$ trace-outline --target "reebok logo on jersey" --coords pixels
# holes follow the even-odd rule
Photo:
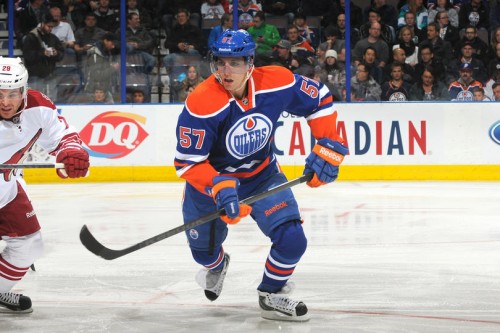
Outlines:
[[[243,117],[236,121],[234,125],[229,130],[226,137],[226,145],[229,152],[232,156],[238,159],[242,159],[247,156],[251,155],[263,148],[269,140],[272,130],[272,123],[269,118],[262,114],[254,114]]]
[[[288,204],[284,201],[280,203],[267,210],[265,210],[265,215],[268,216],[277,211],[288,206]]]

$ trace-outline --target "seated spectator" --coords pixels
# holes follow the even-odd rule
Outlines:
[[[360,26],[359,30],[360,34],[360,38],[363,39],[368,37],[370,33],[371,23],[375,22],[379,23],[380,27],[380,35],[385,42],[390,46],[394,44],[396,37],[394,28],[381,22],[381,18],[380,14],[377,10],[372,8],[368,12],[368,22]]]
[[[351,78],[351,91],[355,93],[357,101],[380,101],[381,89],[380,85],[369,75],[369,70],[365,64],[361,63],[357,65],[356,75]]]
[[[262,6],[262,10],[268,15],[277,16],[286,16],[288,20],[287,24],[291,24],[293,22],[294,14],[298,7],[298,0],[262,0],[261,2]]]
[[[447,89],[445,85],[439,80],[435,79],[434,70],[431,66],[426,66],[423,71],[420,80],[416,83],[410,88],[409,97],[410,101],[431,101],[446,100],[450,100],[449,94]]]
[[[416,20],[416,26],[420,29],[425,29],[428,24],[428,12],[427,8],[423,4],[423,0],[408,0],[408,3],[402,6],[400,10],[398,22],[398,26],[401,27],[405,25],[404,18],[406,12],[410,12],[414,13]]]
[[[444,83],[446,73],[444,64],[439,60],[435,60],[432,46],[428,44],[429,45],[424,45],[420,47],[420,55],[421,59],[419,63],[414,67],[415,71],[415,76],[417,79],[421,77],[426,67],[431,66],[433,69],[433,75],[435,79]]]
[[[58,7],[51,7],[49,11],[54,19],[54,27],[51,32],[58,37],[66,51],[67,52],[74,55],[75,53],[73,49],[75,43],[75,39],[73,31],[71,27],[67,22],[61,21],[62,18],[61,13],[61,9]]]
[[[338,14],[335,27],[339,29],[339,34],[338,39],[341,40],[346,40],[346,26],[345,13],[340,13],[342,14]],[[351,46],[356,44],[360,39],[360,34],[359,29],[357,26],[353,25],[352,26],[350,32],[350,36]],[[331,26],[328,26],[325,30],[329,28]],[[352,20],[351,23],[352,24]]]
[[[380,23],[384,25],[390,25],[394,30],[397,26],[398,16],[399,14],[394,6],[390,4],[387,4],[387,0],[373,0],[371,6],[366,7],[364,11],[364,15],[365,21],[369,21],[369,14],[371,9],[375,10],[379,14],[380,18]]]
[[[35,28],[26,35],[23,45],[23,49],[24,62],[29,74],[29,78],[28,83],[32,88],[43,92],[55,101],[55,83],[54,72],[56,67],[56,63],[62,60],[64,56],[64,48],[59,38],[50,32],[56,24],[55,20],[49,12],[44,17],[39,27]]]
[[[98,8],[94,12],[95,16],[96,14],[97,21],[96,25],[105,31],[112,32],[116,31],[119,27],[119,17],[118,12],[111,8],[110,7],[110,0],[99,0],[98,4]]]
[[[265,12],[260,11],[255,14],[253,21],[253,26],[249,27],[248,31],[253,38],[256,45],[256,53],[272,52],[273,47],[280,41],[280,35],[275,25],[265,23]]]
[[[399,30],[398,44],[393,45],[393,50],[399,48],[403,49],[405,53],[406,58],[405,59],[405,63],[413,67],[418,63],[418,57],[419,49],[416,45],[413,40],[413,32],[409,27],[405,26]]]
[[[336,100],[342,100],[342,91],[346,86],[346,74],[344,65],[337,61],[338,55],[335,50],[331,49],[326,52],[326,58],[324,63],[320,67],[325,73],[326,77],[326,81],[322,80],[328,87]]]
[[[291,52],[296,55],[303,58],[314,57],[315,50],[309,43],[306,39],[300,36],[297,26],[292,25],[287,28],[287,40],[292,44]]]
[[[489,15],[490,15],[489,20],[489,31],[492,35],[498,27],[499,29],[500,27],[500,0],[496,0],[496,1],[489,2],[492,3],[491,8]]]
[[[222,33],[223,32],[228,29],[232,29],[233,23],[233,18],[232,14],[230,14],[226,13],[222,15],[220,25],[213,27],[210,32],[208,39],[208,49],[211,49],[211,46],[213,42],[215,42]]]
[[[157,64],[156,57],[152,56],[152,51],[155,45],[155,41],[148,31],[141,25],[141,21],[139,15],[134,12],[127,14],[127,25],[125,35],[127,46],[127,54],[132,55],[136,54],[140,56],[144,62],[143,71],[146,74],[150,74],[152,70]],[[120,36],[120,29],[117,29],[116,35]]]
[[[97,42],[95,46],[91,47],[87,52],[85,67],[85,91],[92,94],[95,85],[101,85],[105,90],[112,91],[112,88],[116,85],[120,68],[119,59],[119,42],[116,35],[108,32],[102,36],[100,41]]]
[[[334,26],[328,26],[324,31],[324,37],[327,40],[319,45],[325,47],[327,51],[328,50],[332,49],[339,53],[341,52],[341,49],[345,47],[345,41],[341,39],[339,39],[340,33],[338,28]]]
[[[29,2],[26,6],[19,9],[15,11],[14,21],[15,25],[15,33],[18,44],[18,47],[22,48],[24,37],[31,31],[39,25],[44,17],[49,13],[49,9],[47,3],[43,0],[29,0]]]
[[[459,72],[460,76],[458,80],[452,82],[449,86],[448,90],[452,101],[473,101],[473,91],[476,87],[483,88],[482,83],[478,81],[473,78],[473,68],[471,64],[467,63],[463,63],[460,67]]]
[[[367,69],[369,69],[369,74],[375,81],[381,85],[384,81],[384,72],[382,68],[378,66],[379,60],[378,62],[377,57],[376,50],[372,47],[367,47],[363,53],[363,57],[361,63],[365,64]],[[353,76],[355,74],[355,70],[351,72]]]
[[[315,33],[307,24],[307,20],[306,16],[302,13],[296,13],[293,19],[293,20],[292,24],[296,26],[299,32],[299,35],[307,40],[310,45],[314,47],[318,45],[318,35],[317,37]]]
[[[497,70],[496,68],[489,77],[489,79],[484,86],[484,88],[486,96],[490,98],[490,100],[494,100],[493,85],[498,82],[500,82],[500,66]]]
[[[113,96],[112,95],[104,86],[97,84],[94,87],[94,88],[91,100],[89,101],[90,103],[101,104],[114,104]]]
[[[456,43],[460,40],[459,29],[451,25],[449,21],[449,17],[447,12],[438,12],[435,18],[435,23],[438,23],[440,28],[439,31],[439,37],[445,41],[448,41],[452,46],[457,44]]]
[[[426,33],[424,30],[418,28],[416,24],[415,14],[413,12],[409,11],[404,14],[404,25],[399,27],[400,30],[403,27],[407,27],[411,29],[413,37],[413,42],[417,45],[427,38]],[[397,33],[399,34],[399,29]]]
[[[500,82],[495,82],[492,87],[493,93],[493,101],[500,101]]]
[[[491,101],[491,99],[485,95],[485,93],[484,89],[480,87],[477,87],[473,89],[473,101],[479,102],[486,101]]]
[[[424,46],[428,46],[432,47],[434,58],[445,64],[449,63],[454,57],[453,52],[453,47],[449,42],[445,41],[439,37],[439,24],[435,23],[429,23],[427,27],[427,39],[421,42],[418,46],[422,49]]]
[[[148,10],[147,10],[140,5],[139,0],[127,0],[126,4],[127,14],[127,15],[133,13],[137,14],[140,18],[140,20],[141,26],[151,33],[151,29],[153,29],[153,20]]]
[[[201,6],[201,13],[202,19],[220,19],[225,13],[225,12],[224,8],[220,2],[220,0],[208,0],[203,2]]]
[[[87,51],[99,41],[106,32],[106,31],[96,26],[97,20],[95,14],[92,12],[88,12],[85,17],[85,26],[80,28],[76,30],[74,34],[75,38],[74,50],[75,50],[79,59],[85,55],[86,55]]]
[[[447,14],[447,15],[441,17],[442,20],[446,16],[448,20],[450,25],[458,29],[459,24],[458,13],[457,9],[453,7],[449,0],[437,0],[436,5],[431,7],[428,12],[429,12],[428,18],[428,22],[436,22],[441,23],[437,18],[437,13],[443,12]]]
[[[401,102],[409,100],[409,93],[411,86],[411,84],[403,80],[404,73],[403,64],[395,62],[390,65],[391,72],[390,72],[390,80],[384,82],[381,87],[381,100],[384,101]]]
[[[174,101],[179,102],[184,102],[189,94],[204,80],[201,76],[196,66],[189,66],[187,72],[186,77],[182,81],[175,83],[174,87],[175,91]]]
[[[393,56],[392,59],[392,63],[398,63],[402,66],[403,76],[403,80],[411,85],[415,83],[416,79],[415,71],[413,67],[412,67],[406,63],[406,58],[405,51],[401,48],[395,48],[392,52]],[[386,79],[383,81],[390,79],[392,70],[389,66],[389,70],[385,69],[384,78]]]
[[[478,30],[481,29],[489,29],[489,9],[487,3],[480,0],[469,0],[471,1],[461,6],[459,13],[459,29],[465,29],[469,25],[475,26]]]
[[[165,47],[169,49],[170,53],[163,58],[164,65],[169,73],[171,72],[176,60],[179,55],[201,55],[205,53],[205,50],[201,30],[196,26],[189,22],[189,13],[185,8],[181,8],[177,11],[176,22],[172,28],[172,32],[165,42]]]
[[[283,39],[278,42],[270,57],[263,56],[261,57],[257,56],[256,62],[256,66],[269,65],[276,65],[285,67],[295,73],[302,73],[306,72],[311,71],[312,67],[311,63],[307,59],[299,57],[291,52],[292,45],[290,41]]]
[[[145,103],[145,95],[143,90],[138,89],[134,91],[133,90],[131,102],[132,103],[140,104]]]
[[[380,35],[381,31],[381,25],[377,22],[372,22],[369,31],[369,37],[362,39],[356,43],[352,52],[352,59],[354,60],[354,64],[357,65],[362,59],[364,52],[367,47],[372,47],[376,52],[377,59],[379,67],[384,67],[387,63],[389,59],[389,50],[388,45],[383,39]]]

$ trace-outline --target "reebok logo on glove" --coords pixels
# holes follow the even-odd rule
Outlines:
[[[344,156],[336,152],[322,146],[318,145],[317,145],[313,148],[313,152],[314,152],[319,156],[320,156],[331,164],[337,166],[341,164],[344,158]]]

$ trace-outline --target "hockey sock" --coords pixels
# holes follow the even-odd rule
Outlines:
[[[296,266],[307,247],[307,242],[300,221],[293,221],[281,225],[272,232],[270,236],[273,244],[266,262],[262,281],[257,290],[271,293],[275,293],[281,290],[293,273]]]
[[[196,262],[202,265],[209,270],[213,270],[218,271],[223,268],[224,260],[224,251],[222,247],[214,248],[213,255],[209,255],[207,251],[200,251],[192,249],[192,255]]]
[[[7,292],[11,290],[13,286],[23,278],[27,271],[28,271],[29,267],[17,267],[11,264],[4,259],[0,253],[0,293]]]

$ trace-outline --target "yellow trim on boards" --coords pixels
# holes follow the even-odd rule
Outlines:
[[[500,165],[379,165],[355,165],[340,166],[341,170],[339,180],[352,181],[382,181],[425,180],[490,181],[500,181]],[[173,166],[108,166],[104,167],[91,167],[89,177],[77,179],[59,179],[54,169],[25,169],[25,179],[29,184],[42,183],[117,182],[149,181],[153,182],[172,181],[182,181],[177,176]],[[280,166],[289,179],[299,177],[303,171],[303,166]]]

